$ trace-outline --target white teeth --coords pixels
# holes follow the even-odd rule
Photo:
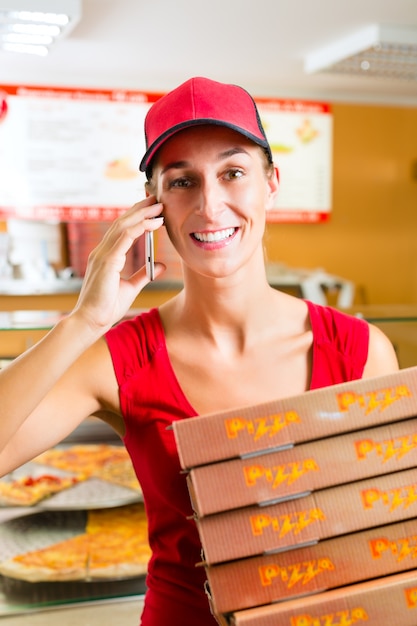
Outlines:
[[[218,242],[222,240],[230,237],[234,234],[235,230],[234,228],[230,228],[214,232],[202,233],[194,233],[193,236],[198,240],[202,242]]]

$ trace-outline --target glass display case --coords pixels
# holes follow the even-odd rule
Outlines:
[[[395,348],[401,369],[417,365],[417,304],[402,304],[392,305],[367,305],[357,306],[347,310],[351,314],[361,317],[378,327],[389,337]]]
[[[395,347],[401,368],[417,365],[417,304],[397,305],[362,305],[342,310],[346,312],[365,319],[377,326],[389,337]],[[0,312],[0,360],[4,361],[15,357],[35,343],[63,316],[63,312],[51,310],[46,311],[36,310],[24,310]],[[131,309],[129,316],[137,314],[141,309]]]

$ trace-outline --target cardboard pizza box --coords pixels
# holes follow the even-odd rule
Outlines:
[[[226,459],[243,456],[257,452],[369,427],[376,423],[388,423],[417,415],[417,365],[385,376],[363,379],[305,392],[299,395],[218,413],[214,413],[174,422],[173,428],[182,468],[186,469]]]
[[[267,452],[258,456],[230,460],[193,468],[187,475],[188,487],[193,508],[199,517],[259,503],[271,503],[327,487],[417,466],[417,417],[406,420],[296,445],[290,449]]]
[[[261,554],[266,552],[279,551],[362,530],[403,520],[417,517],[417,472],[414,468],[321,490],[300,498],[290,500],[268,506],[257,505],[196,518],[196,522],[203,550],[203,557],[206,564],[213,564]]]
[[[384,576],[416,569],[417,563],[417,538],[416,519],[401,522],[322,541],[313,546],[302,547],[278,553],[253,557],[205,567],[212,605],[214,613],[220,615],[236,612],[240,610],[304,596]]]
[[[417,569],[411,571],[394,575],[302,598],[237,612],[228,618],[221,616],[224,621],[218,623],[233,626],[351,626],[355,625],[372,626],[417,626]]]

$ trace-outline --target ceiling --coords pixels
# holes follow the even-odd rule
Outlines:
[[[417,82],[337,75],[323,73],[308,75],[304,72],[304,59],[307,54],[372,24],[417,27],[417,0],[204,0],[83,0],[83,14],[80,22],[67,38],[58,42],[45,59],[0,52],[0,84],[14,84],[114,88],[154,91],[167,91],[192,75],[204,75],[214,79],[241,84],[256,96],[267,96],[417,106]]]

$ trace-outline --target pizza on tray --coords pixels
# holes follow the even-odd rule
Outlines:
[[[0,505],[5,506],[32,506],[53,495],[71,487],[83,480],[81,476],[74,476],[66,477],[47,473],[36,476],[25,476],[14,479],[0,481]]]
[[[98,580],[121,579],[145,575],[151,552],[148,542],[146,517],[143,504],[138,503],[110,509],[103,509],[88,511],[85,532],[47,547],[19,554],[0,563],[0,575],[30,582],[55,581]]]
[[[43,465],[79,474],[86,478],[95,477],[120,486],[126,487],[141,492],[140,487],[127,451],[123,446],[104,444],[81,444],[68,447],[59,447],[53,448],[39,455],[34,461]]]
[[[117,445],[101,444],[81,444],[68,447],[61,447],[53,448],[43,453],[34,459],[33,463],[25,466],[24,474],[15,478],[11,475],[0,480],[0,506],[33,506],[56,494],[72,487],[77,484],[90,478],[97,478],[111,484],[126,488],[141,494],[141,489],[133,468],[130,458],[125,448]],[[37,466],[39,470],[33,470]]]

